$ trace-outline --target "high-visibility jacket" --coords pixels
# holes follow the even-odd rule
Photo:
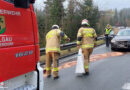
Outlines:
[[[110,29],[106,28],[105,30],[105,34],[109,35],[111,31],[111,27]]]
[[[60,52],[60,45],[61,35],[62,31],[59,29],[54,29],[52,30],[51,30],[47,33],[46,38],[46,53],[49,52]],[[63,37],[65,39],[69,38],[67,36],[67,35],[64,34]]]
[[[93,48],[95,43],[95,39],[97,36],[95,30],[92,28],[83,28],[81,27],[78,32],[77,37],[82,37],[82,40],[81,41],[77,41],[77,44],[82,46],[80,47],[82,48]]]

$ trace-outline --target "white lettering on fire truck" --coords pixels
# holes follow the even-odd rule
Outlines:
[[[6,37],[8,36],[4,37],[4,36],[0,38],[0,47],[7,46],[12,46],[13,45],[12,38],[13,37]]]
[[[0,14],[4,14],[11,15],[20,16],[22,14],[18,11],[12,11],[8,10],[0,9]]]
[[[0,41],[1,42],[12,42],[12,37],[2,37]]]
[[[27,51],[16,53],[15,56],[16,58],[25,56],[32,55],[33,54],[33,50],[29,50],[31,51]]]

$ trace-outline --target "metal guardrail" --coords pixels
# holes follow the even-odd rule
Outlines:
[[[59,47],[61,47],[61,50],[65,50],[68,49],[68,50],[77,46],[76,43],[77,42],[73,42],[71,43],[63,44]],[[40,48],[40,55],[41,55],[45,54],[45,48]],[[102,37],[98,37],[97,40],[102,40],[106,38],[104,37],[103,35]]]
[[[77,46],[76,43],[77,42],[73,42],[71,43],[63,44],[59,47],[61,47],[61,50],[68,50],[68,51],[72,49],[70,48],[73,48]],[[75,53],[72,53],[59,57],[59,61],[60,60],[69,56],[71,56],[77,54],[77,52],[73,52]],[[40,48],[40,55],[45,55],[45,48]],[[106,38],[104,37],[98,37],[97,40],[104,40]],[[45,62],[41,62],[41,65],[45,65]]]
[[[76,42],[74,42],[72,43],[63,44],[60,46],[61,50],[71,49],[70,48],[76,47]],[[40,48],[40,55],[46,54],[45,53],[45,48]]]

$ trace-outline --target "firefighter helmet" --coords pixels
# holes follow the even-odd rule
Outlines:
[[[53,24],[52,29],[59,29],[59,26],[58,25],[54,25]]]
[[[89,25],[88,21],[89,20],[86,19],[82,20],[81,26],[82,25]]]

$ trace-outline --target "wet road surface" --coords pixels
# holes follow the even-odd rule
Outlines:
[[[90,75],[88,76],[80,76],[80,77],[75,74],[75,70],[76,58],[73,59],[75,60],[64,64],[60,66],[60,71],[59,73],[60,77],[58,80],[54,80],[51,78],[45,78],[44,82],[45,82],[44,86],[44,90],[130,90],[130,53],[128,52],[113,52],[109,49],[111,48],[107,48],[106,49],[105,44],[94,49],[93,55],[91,56],[90,71]]]

